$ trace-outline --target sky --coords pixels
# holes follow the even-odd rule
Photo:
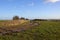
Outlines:
[[[0,19],[12,19],[12,17],[18,15],[16,16],[23,17],[31,19],[36,19],[34,18],[39,19],[37,18],[42,19],[60,19],[60,0],[0,0]]]

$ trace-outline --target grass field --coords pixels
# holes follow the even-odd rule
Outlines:
[[[20,32],[18,33],[13,33],[10,35],[0,35],[0,40],[60,40],[60,22],[47,21],[39,21],[40,23],[40,25],[34,27]]]

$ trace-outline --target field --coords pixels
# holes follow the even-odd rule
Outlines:
[[[24,25],[25,27],[24,28],[26,27],[27,29],[26,30],[23,30],[19,32],[16,32],[11,34],[7,34],[5,35],[3,34],[3,35],[0,35],[0,40],[60,40],[60,22],[55,22],[55,21],[54,22],[53,21],[38,21],[38,23],[40,23],[39,25],[35,26],[28,25],[29,24],[29,22],[28,23],[25,23],[25,25]],[[27,24],[27,26],[26,25]],[[23,25],[23,24],[22,25]],[[33,25],[33,24],[32,24]],[[17,26],[16,26],[17,27]],[[19,27],[20,27],[20,26]],[[28,27],[28,28],[27,28]],[[14,29],[14,28],[13,28]]]

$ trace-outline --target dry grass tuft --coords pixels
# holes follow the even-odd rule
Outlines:
[[[8,20],[10,21],[6,21],[0,22],[0,26],[14,26],[21,25],[23,23],[27,22],[27,20]]]

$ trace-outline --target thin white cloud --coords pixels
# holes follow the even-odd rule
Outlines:
[[[29,6],[34,6],[34,2],[33,2],[29,4],[27,5]]]
[[[49,2],[53,3],[60,2],[60,0],[45,0],[46,3],[50,3]]]

